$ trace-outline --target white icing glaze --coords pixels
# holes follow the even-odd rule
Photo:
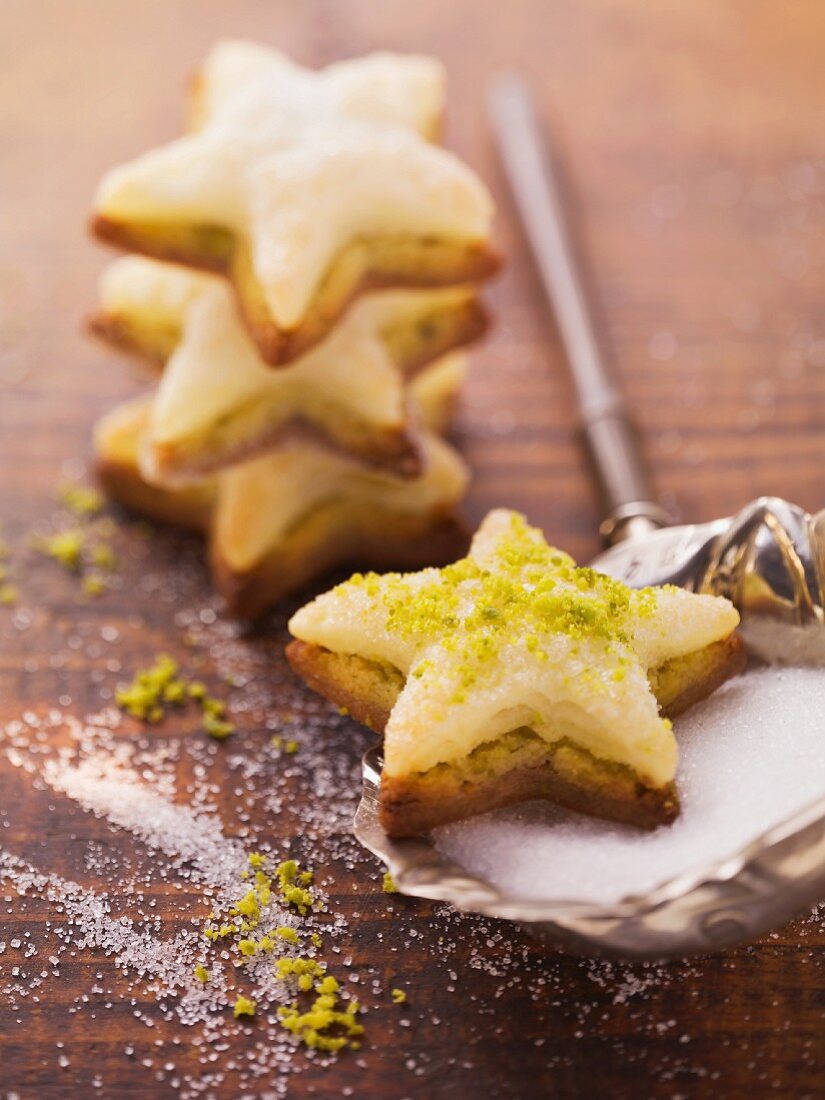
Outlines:
[[[344,505],[337,518],[342,525],[348,523],[347,503],[365,504],[377,510],[416,514],[455,504],[465,492],[469,476],[466,466],[455,450],[429,431],[422,434],[426,472],[419,478],[403,480],[370,470],[357,463],[310,444],[284,448],[197,483],[199,492],[215,488],[217,503],[213,525],[213,539],[221,560],[231,569],[241,573],[255,567],[267,554],[276,550],[291,526],[319,505],[334,499]],[[139,477],[138,459],[144,435],[151,420],[152,394],[142,395],[111,410],[95,426],[95,446],[98,457],[130,468]],[[444,407],[462,374],[461,357],[453,354],[425,369],[411,384],[411,394],[427,393],[421,408],[426,422],[436,415],[441,419]],[[171,497],[188,492],[183,490],[168,490]]]
[[[273,52],[268,64],[258,47],[230,44],[214,53],[201,75],[202,110],[197,114],[200,130],[111,171],[99,186],[96,213],[113,220],[225,227],[250,242],[254,269],[275,322],[286,330],[298,327],[327,268],[343,246],[354,238],[384,235],[446,237],[464,243],[487,239],[493,206],[483,183],[452,154],[428,143],[417,130],[429,127],[442,93],[443,73],[425,59],[378,55],[340,64],[318,73],[299,68]]]
[[[404,55],[382,52],[334,63],[319,71],[310,70],[294,63],[283,53],[256,43],[240,40],[222,40],[212,48],[202,68],[196,98],[201,119],[205,121],[212,117],[236,94],[239,87],[260,80],[278,83],[284,97],[294,102],[300,95],[310,114],[320,108],[325,113],[341,110],[350,117],[408,127],[426,137],[432,136],[437,128],[444,108],[446,75],[443,65],[436,59],[420,55]]]
[[[99,460],[137,468],[137,458],[140,438],[148,424],[151,412],[152,400],[151,394],[142,394],[110,409],[96,422],[93,433],[95,452]]]
[[[174,475],[157,469],[156,455],[170,449],[200,448],[207,450],[219,427],[228,439],[236,423],[236,433],[277,427],[298,416],[323,424],[331,415],[356,417],[366,433],[401,430],[407,415],[403,376],[381,336],[389,325],[411,324],[435,309],[446,309],[466,302],[467,292],[460,289],[379,292],[360,299],[325,340],[285,369],[274,370],[262,361],[256,346],[238,316],[232,292],[224,280],[138,257],[127,257],[110,266],[101,284],[102,311],[115,317],[135,318],[182,328],[181,342],[170,358],[159,386],[141,458],[142,473],[150,480],[171,485],[188,480],[185,468]]]
[[[613,641],[609,650],[603,638],[586,634],[542,633],[538,641],[545,657],[527,648],[522,639],[498,646],[494,657],[479,665],[473,685],[464,689],[468,650],[446,638],[387,629],[387,606],[380,593],[399,589],[398,575],[379,579],[375,591],[359,583],[347,583],[317,598],[294,615],[289,626],[294,636],[337,652],[390,662],[408,676],[385,730],[385,771],[390,777],[426,771],[439,763],[462,758],[480,744],[524,724],[549,741],[566,735],[602,758],[628,765],[655,787],[674,778],[677,756],[676,743],[668,724],[662,720],[645,673],[670,659],[700,649],[728,635],[738,625],[738,614],[727,600],[674,590],[659,590],[654,611],[643,614],[633,613],[625,623],[628,644]],[[496,574],[498,549],[507,543],[513,514],[503,510],[490,513],[474,539],[469,557]],[[468,580],[457,585],[459,620],[475,608],[476,581]],[[428,570],[401,578],[411,596],[438,577],[439,570]],[[622,679],[614,678],[621,661]]]
[[[465,492],[469,474],[461,458],[448,444],[430,433],[423,433],[425,471],[418,479],[398,479],[312,445],[289,446],[223,472],[220,477],[220,498],[212,533],[222,561],[233,571],[242,573],[251,569],[277,547],[294,524],[317,507],[332,500],[343,504],[342,520],[346,523],[346,505],[366,505],[380,511],[416,514],[456,503]]]

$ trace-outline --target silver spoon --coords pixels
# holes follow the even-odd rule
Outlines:
[[[814,517],[778,498],[759,498],[736,515],[702,525],[669,526],[669,518],[654,500],[625,405],[602,360],[567,238],[553,170],[527,90],[517,77],[506,77],[495,85],[490,108],[504,163],[548,297],[558,319],[576,388],[583,428],[609,511],[601,531],[610,548],[592,564],[635,586],[671,582],[693,590],[729,595],[743,614],[743,630],[752,649],[767,659],[825,664],[823,617],[825,512]],[[375,746],[363,760],[364,793],[354,821],[355,836],[387,865],[403,893],[450,902],[458,908],[526,923],[535,935],[585,953],[657,958],[718,949],[750,938],[793,917],[820,899],[825,888],[825,796],[762,835],[739,852],[676,877],[650,892],[609,906],[577,901],[531,901],[503,894],[494,885],[446,859],[430,837],[394,840],[384,834],[378,813],[382,752]]]
[[[635,432],[623,398],[605,365],[566,228],[557,173],[527,86],[517,75],[504,75],[494,84],[490,98],[490,115],[502,162],[546,295],[557,320],[575,390],[584,436],[608,511],[600,530],[609,548],[591,563],[596,568],[635,587],[672,583],[693,591],[728,596],[742,615],[742,633],[752,654],[775,663],[825,665],[825,510],[813,515],[778,497],[759,497],[735,515],[704,524],[672,526],[667,513],[656,504]]]

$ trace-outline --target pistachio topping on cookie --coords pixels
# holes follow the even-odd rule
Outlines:
[[[416,574],[358,575],[304,607],[291,619],[290,630],[298,639],[330,650],[392,665],[407,678],[385,728],[385,775],[424,773],[440,764],[449,764],[509,731],[526,728],[547,741],[569,739],[597,758],[629,767],[647,784],[659,788],[673,780],[678,756],[670,722],[662,717],[647,672],[728,636],[738,624],[738,614],[727,600],[691,594],[673,587],[637,591],[590,569],[577,567],[569,556],[549,546],[540,532],[515,512],[500,510],[490,513],[474,538],[469,556],[443,569],[430,569]]]

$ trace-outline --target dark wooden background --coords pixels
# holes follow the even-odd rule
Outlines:
[[[460,0],[232,0],[2,1],[0,24],[0,524],[15,548],[54,515],[53,490],[67,461],[89,459],[92,420],[140,384],[118,357],[88,342],[80,331],[106,253],[86,240],[85,221],[95,185],[104,169],[177,133],[183,80],[216,36],[259,37],[314,65],[381,46],[442,55],[451,74],[448,141],[480,171],[500,198],[498,232],[510,266],[490,291],[498,327],[478,353],[461,413],[460,440],[476,475],[467,510],[474,521],[494,504],[519,506],[562,546],[584,560],[597,550],[598,505],[577,444],[562,356],[541,304],[494,158],[482,108],[486,79],[501,66],[515,66],[529,76],[553,125],[578,197],[579,229],[617,369],[637,412],[663,501],[687,519],[724,515],[758,493],[781,493],[813,510],[824,503],[822,465],[825,407],[825,7],[820,0]],[[309,1066],[290,1083],[290,1095],[397,1097],[821,1096],[825,991],[821,922],[802,920],[745,949],[653,970],[582,962],[536,946],[513,927],[446,916],[430,904],[385,898],[370,860],[350,871],[339,861],[332,870],[336,903],[350,916],[353,963],[410,990],[409,1028],[392,1011],[372,1011],[362,1067],[347,1056],[329,1071]],[[0,720],[71,699],[65,710],[80,716],[99,707],[112,678],[93,639],[107,623],[121,632],[116,655],[125,670],[147,663],[158,650],[183,651],[174,610],[207,599],[206,583],[190,544],[159,535],[138,552],[124,548],[120,587],[93,603],[81,599],[76,582],[24,550],[14,557],[21,607],[0,612]],[[175,1090],[122,1052],[137,1028],[128,1006],[91,1016],[66,1011],[112,963],[82,951],[35,1003],[0,1003],[0,1096],[167,1096]],[[119,845],[105,825],[55,797],[46,797],[4,764],[0,766],[0,839],[4,847],[63,874],[82,875],[81,847],[92,840]],[[300,696],[279,663],[280,619],[244,643],[260,678],[272,661],[282,698]],[[0,894],[0,940],[25,927],[36,937],[51,914],[32,902],[23,915]],[[199,1071],[185,1034],[173,1060],[181,1073]],[[264,716],[250,703],[244,733],[254,740]],[[353,763],[363,742],[355,732],[347,745],[330,746]],[[296,829],[294,816],[265,823],[274,836]],[[58,1038],[71,1053],[71,1069],[58,1068]],[[15,959],[0,957],[0,987]]]

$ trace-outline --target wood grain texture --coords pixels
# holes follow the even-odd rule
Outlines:
[[[686,518],[703,520],[731,511],[760,492],[784,495],[813,510],[823,504],[821,427],[825,421],[825,205],[823,201],[825,7],[817,0],[556,0],[293,1],[123,0],[0,5],[0,518],[5,539],[16,547],[54,515],[53,489],[66,462],[90,456],[89,430],[96,415],[143,385],[120,358],[83,338],[80,321],[93,306],[95,278],[108,257],[84,233],[91,195],[104,169],[177,133],[182,82],[215,37],[231,33],[273,42],[312,64],[380,47],[439,53],[451,73],[448,141],[490,181],[500,204],[498,234],[510,266],[489,292],[499,325],[478,352],[461,415],[459,439],[476,475],[466,512],[473,522],[499,503],[523,508],[555,541],[583,560],[596,552],[599,509],[578,444],[560,348],[542,306],[493,154],[482,111],[485,80],[497,68],[516,65],[531,80],[553,125],[577,201],[577,224],[609,346],[642,428],[663,501]],[[353,852],[328,865],[333,900],[350,919],[347,947],[356,968],[411,992],[407,1013],[372,1010],[365,1050],[328,1070],[308,1063],[289,1083],[289,1095],[376,1097],[815,1096],[823,1090],[825,987],[821,924],[805,919],[737,952],[651,969],[595,964],[562,956],[508,925],[447,915],[437,906],[383,896],[376,865]],[[128,525],[116,537],[122,565],[117,586],[94,603],[81,599],[76,581],[25,549],[13,561],[22,604],[0,611],[0,720],[57,705],[77,717],[99,709],[119,676],[167,649],[213,680],[229,642],[214,632],[194,652],[185,645],[179,615],[210,606],[196,545],[170,535],[142,541]],[[127,999],[90,993],[122,982],[111,963],[88,949],[68,958],[34,998],[0,998],[0,1096],[173,1097],[172,1077],[205,1073],[186,1030],[160,1021],[150,1034]],[[89,883],[89,844],[150,869],[152,860],[129,839],[3,762],[0,766],[0,846],[48,869]],[[256,686],[242,709],[242,737],[260,747],[271,706],[313,708],[282,663],[283,619],[275,617],[267,630],[231,643]],[[294,805],[278,817],[238,805],[235,773],[213,749],[219,808],[230,831],[266,827],[273,839],[300,837],[301,757],[297,757]],[[12,966],[47,970],[49,906],[32,899],[23,910],[0,893],[0,940],[47,938],[30,965],[9,948],[0,958],[0,988],[9,985]],[[151,889],[169,932],[199,913],[197,896],[154,882]],[[367,737],[352,727],[328,749],[338,776],[353,776]],[[164,725],[163,737],[192,738],[191,719]],[[117,645],[102,638],[103,627],[117,629]],[[321,737],[317,710],[307,740]],[[215,1094],[238,1095],[228,1081]]]

